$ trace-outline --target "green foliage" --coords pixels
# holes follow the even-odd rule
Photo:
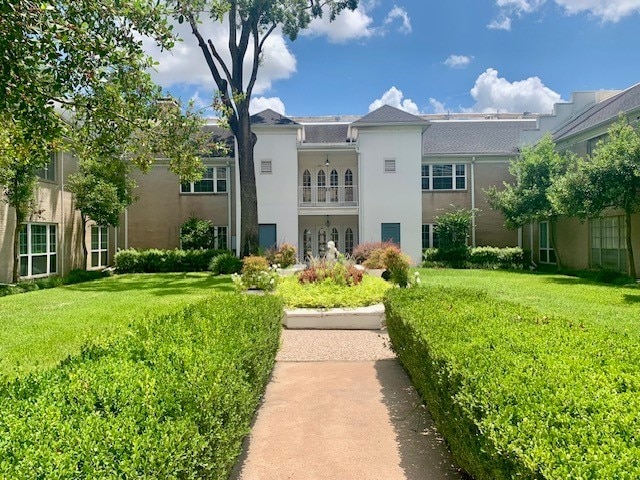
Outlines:
[[[385,300],[388,330],[395,350],[429,408],[459,465],[479,480],[562,478],[634,478],[640,476],[640,465],[634,433],[640,429],[640,418],[636,415],[640,402],[637,386],[640,381],[640,353],[636,347],[637,339],[597,324],[585,324],[574,317],[549,316],[515,303],[497,300],[479,290],[437,287],[390,291]]]
[[[116,252],[114,259],[115,270],[119,273],[152,273],[175,272],[189,272],[204,271],[208,270],[212,259],[219,254],[228,253],[226,250],[182,250],[178,249],[172,250],[146,249],[148,250],[127,249]]]
[[[214,249],[215,243],[215,229],[212,221],[191,216],[180,228],[180,239],[182,248],[186,250],[203,249]]]
[[[389,247],[398,247],[393,242],[388,241],[384,242],[364,242],[357,245],[354,249],[352,257],[355,262],[359,264],[364,264],[373,255],[379,255],[385,249]],[[383,268],[382,266],[377,268]]]
[[[234,253],[228,252],[214,256],[209,265],[209,270],[215,275],[221,275],[239,273],[242,269],[242,261]]]
[[[471,220],[474,214],[473,211],[461,208],[453,208],[452,210],[439,215],[435,219],[437,225],[436,229],[438,234],[439,248],[439,253],[443,260],[450,262],[462,262],[466,260],[468,253],[467,242],[471,225]]]
[[[389,276],[389,281],[403,288],[407,287],[409,285],[410,281],[409,275],[410,261],[409,257],[401,252],[399,248],[388,248],[384,250],[382,259]]]
[[[505,248],[489,247],[476,247],[469,250],[468,260],[471,265],[483,268],[518,269],[522,269],[526,266],[525,261],[525,255],[523,249],[519,247],[509,247]]]
[[[487,199],[492,208],[501,212],[505,218],[505,225],[509,228],[514,229],[529,223],[553,218],[559,214],[556,204],[551,201],[550,190],[555,181],[564,174],[569,163],[568,159],[557,152],[551,135],[547,133],[536,145],[523,147],[520,156],[511,163],[509,171],[515,178],[515,184],[504,182],[502,191],[494,187],[486,191]]]
[[[56,368],[0,387],[0,476],[8,478],[87,478],[201,478],[226,479],[236,459],[274,364],[279,341],[282,306],[277,298],[244,298],[228,295],[218,295],[171,314],[137,321],[126,334],[114,340],[86,346],[81,355],[72,357]]]
[[[272,249],[266,252],[266,257],[269,262],[273,265],[277,265],[281,268],[285,269],[286,268],[296,264],[297,260],[297,252],[296,248],[292,245],[286,243],[282,243],[277,249]]]
[[[13,294],[24,293],[39,290],[53,288],[65,285],[70,285],[95,280],[107,276],[108,273],[101,271],[91,271],[76,269],[71,271],[68,275],[63,277],[59,276],[53,276],[41,279],[23,282],[13,285],[0,285],[0,297]]]
[[[312,259],[311,263],[304,271],[300,272],[297,276],[299,283],[304,284],[329,282],[339,286],[356,286],[362,281],[364,274],[363,270],[359,269],[355,265],[341,261],[329,261],[325,259]]]
[[[237,290],[241,291],[251,289],[256,289],[266,291],[273,291],[276,287],[280,278],[275,267],[271,267],[265,257],[259,256],[248,256],[243,258],[243,265],[241,275],[234,274],[232,278]]]
[[[358,285],[350,287],[328,280],[312,283],[301,283],[294,277],[286,277],[277,285],[276,294],[283,299],[286,306],[290,308],[353,308],[381,303],[385,292],[392,287],[389,283],[380,278],[365,275]]]

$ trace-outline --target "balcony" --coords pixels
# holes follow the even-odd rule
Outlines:
[[[356,186],[342,186],[328,186],[324,187],[312,186],[306,186],[298,187],[298,198],[299,210],[301,214],[322,214],[326,211],[335,214],[358,214],[358,191]]]

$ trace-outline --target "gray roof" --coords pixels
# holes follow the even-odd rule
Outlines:
[[[270,109],[268,109],[251,116],[251,121],[252,125],[285,126],[289,125],[290,126],[298,125],[298,123]]]
[[[640,108],[640,83],[623,91],[596,104],[579,115],[574,119],[568,122],[555,132],[553,136],[555,141],[561,140],[567,137],[574,135],[608,121],[614,120],[620,112],[628,112]]]
[[[345,124],[326,124],[322,125],[304,125],[305,133],[305,143],[320,144],[325,144],[348,143],[348,133],[349,125]]]
[[[203,130],[211,134],[211,140],[214,142],[223,144],[226,149],[214,149],[210,152],[210,156],[215,157],[233,157],[235,144],[233,134],[230,129],[220,127],[219,125],[209,124],[203,127]]]
[[[488,120],[486,121],[453,121],[433,122],[423,135],[423,155],[481,154],[509,155],[517,154],[521,141],[521,132],[536,128],[536,121],[506,121]]]
[[[389,105],[383,105],[383,106],[369,113],[353,123],[354,126],[369,124],[387,124],[394,123],[401,124],[405,123],[416,124],[426,124],[427,122],[421,118]]]

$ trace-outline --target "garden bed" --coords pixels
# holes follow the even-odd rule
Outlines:
[[[290,329],[331,329],[368,330],[379,330],[383,326],[385,319],[385,312],[384,305],[379,304],[369,306],[352,308],[341,308],[319,309],[304,308],[286,309],[283,318],[283,325]]]

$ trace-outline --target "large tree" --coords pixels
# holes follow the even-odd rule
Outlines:
[[[143,51],[140,35],[151,37],[164,48],[172,48],[174,39],[164,3],[153,0],[51,0],[44,2],[29,0],[15,0],[0,3],[0,115],[3,143],[0,156],[3,172],[0,181],[4,200],[15,209],[16,229],[13,243],[17,246],[19,226],[29,215],[36,184],[36,173],[48,163],[50,150],[61,145],[80,152],[85,145],[111,145],[116,152],[123,145],[133,146],[131,158],[143,169],[148,167],[153,156],[149,147],[163,142],[146,142],[158,129],[157,101],[161,98],[161,89],[153,84],[147,71],[154,63]],[[199,162],[187,153],[171,165],[178,174],[189,177]],[[18,280],[17,251],[14,247],[13,282]],[[182,116],[173,108],[173,121],[180,123]]]
[[[609,128],[606,140],[599,142],[592,157],[580,161],[561,179],[554,186],[552,196],[556,208],[561,209],[567,214],[584,219],[601,216],[606,209],[618,209],[624,212],[626,231],[626,244],[629,276],[637,278],[632,240],[632,227],[631,216],[640,210],[640,131],[628,124],[626,117],[622,116]]]
[[[561,266],[561,259],[557,247],[556,223],[560,212],[552,201],[550,194],[552,185],[565,172],[569,162],[567,157],[557,152],[555,144],[548,133],[535,145],[523,147],[518,158],[511,162],[509,171],[515,178],[515,183],[504,182],[503,189],[499,190],[494,186],[486,191],[487,199],[492,208],[501,212],[504,216],[507,228],[513,229],[521,227],[528,223],[543,221],[549,221],[551,242],[555,252],[558,266]]]
[[[257,199],[254,164],[254,148],[257,136],[252,132],[249,111],[250,101],[257,78],[266,40],[278,28],[293,41],[301,30],[308,26],[312,18],[328,14],[332,21],[339,12],[346,8],[353,10],[357,7],[358,0],[174,0],[175,16],[179,22],[187,21],[201,49],[218,91],[217,105],[227,120],[230,128],[236,138],[239,163],[241,219],[241,252],[246,255],[258,249],[258,228]],[[201,22],[227,23],[229,28],[228,51],[224,52],[202,34]]]

